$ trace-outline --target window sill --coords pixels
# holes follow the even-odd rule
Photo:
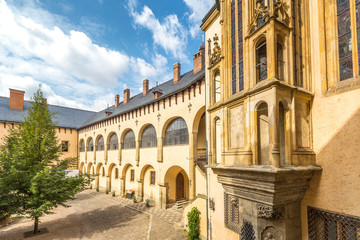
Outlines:
[[[360,77],[355,77],[357,78],[353,78],[341,81],[334,85],[330,87],[326,93],[325,92],[325,96],[332,96],[338,94],[343,93],[357,89],[359,89],[360,87]]]

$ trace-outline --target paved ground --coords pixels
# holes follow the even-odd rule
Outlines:
[[[33,240],[78,239],[93,239],[100,240],[104,239],[108,240],[115,239],[138,240],[148,239],[155,240],[181,240],[186,239],[186,232],[175,230],[174,224],[180,221],[181,217],[181,212],[174,210],[164,210],[154,207],[147,208],[144,203],[133,204],[131,200],[115,197],[91,190],[87,190],[78,195],[76,200],[70,202],[72,208],[65,208],[61,207],[55,210],[56,214],[43,217],[39,226],[40,229],[46,228],[48,232],[35,236],[27,237],[26,239]],[[0,228],[0,240],[6,240],[25,239],[24,233],[33,230],[33,222],[28,219],[15,220],[7,226]]]

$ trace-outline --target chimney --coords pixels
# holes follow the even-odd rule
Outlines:
[[[130,101],[130,89],[125,89],[124,92],[124,98],[123,103],[126,104]]]
[[[23,110],[24,108],[24,96],[25,92],[23,91],[12,89],[10,89],[10,95],[9,108],[15,110]]]
[[[180,79],[181,68],[181,64],[179,63],[175,63],[173,66],[173,84],[176,84]]]
[[[195,74],[203,69],[205,65],[205,46],[204,44],[200,46],[199,52],[195,53],[193,56],[193,73]]]
[[[119,96],[117,93],[115,96],[115,108],[117,108],[119,104]]]
[[[149,90],[149,81],[150,80],[147,79],[143,80],[143,96],[146,96],[148,94]]]

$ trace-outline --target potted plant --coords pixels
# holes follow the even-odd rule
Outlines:
[[[135,204],[137,201],[137,199],[135,195],[131,197],[133,198],[132,199]]]
[[[146,207],[150,207],[150,200],[148,199],[145,200]]]
[[[112,191],[112,196],[115,197],[115,191]]]
[[[96,189],[96,191],[99,192],[99,186],[97,184]]]
[[[109,192],[108,188],[105,189],[106,194],[110,193]]]

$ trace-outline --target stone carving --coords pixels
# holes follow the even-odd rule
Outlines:
[[[282,234],[276,228],[272,226],[267,226],[263,231],[261,235],[261,240],[282,240]]]
[[[278,208],[275,208],[271,206],[262,205],[258,205],[257,209],[258,215],[259,218],[263,218],[272,220],[276,220],[282,218],[283,218],[283,213],[284,209],[282,207]]]
[[[237,197],[224,193],[225,195],[224,208],[225,206],[225,225],[227,228],[239,233],[241,232],[241,230],[239,222],[239,200]]]
[[[222,56],[221,55],[221,49],[218,42],[219,38],[217,34],[215,34],[213,38],[214,44],[213,50],[211,50],[211,39],[208,40],[208,46],[209,62],[210,66],[214,65],[215,64],[220,60]]]
[[[274,16],[281,21],[283,21],[288,24],[289,24],[290,18],[286,10],[285,2],[284,2],[281,0],[276,0],[276,2],[274,8]],[[281,17],[280,19],[280,15],[281,13]]]

